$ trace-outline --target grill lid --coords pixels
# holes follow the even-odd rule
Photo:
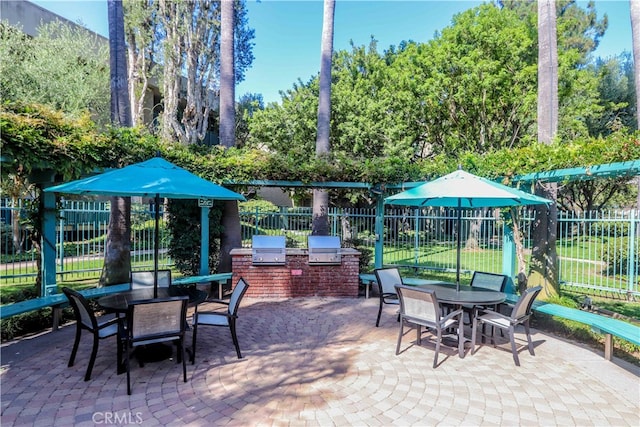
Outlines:
[[[286,261],[286,240],[285,236],[276,236],[254,235],[252,238],[252,258],[253,264],[285,265]]]
[[[339,249],[341,244],[339,236],[308,236],[308,246],[309,250],[314,249]]]
[[[341,264],[340,243],[340,238],[337,236],[308,236],[309,264]]]
[[[252,248],[255,249],[269,248],[284,249],[286,245],[286,241],[285,236],[277,236],[257,235],[252,236]]]

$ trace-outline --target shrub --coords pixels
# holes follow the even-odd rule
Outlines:
[[[602,258],[607,264],[608,269],[607,271],[608,275],[629,274],[629,255],[630,243],[628,237],[619,237],[614,242],[607,244],[608,243],[603,244],[602,253]],[[635,266],[636,270],[640,264],[640,245],[636,239],[635,246],[635,262],[631,263]]]

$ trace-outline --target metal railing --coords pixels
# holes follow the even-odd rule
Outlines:
[[[501,272],[503,267],[503,248],[505,224],[496,209],[463,211],[461,230],[457,230],[455,210],[441,209],[395,208],[386,207],[384,214],[383,264],[403,266],[441,272],[454,272],[456,267],[456,236],[459,231],[462,239],[461,265],[463,276],[469,277],[473,271]],[[584,213],[560,212],[558,220],[558,269],[561,286],[589,293],[607,292],[640,295],[640,242],[638,213],[634,209]],[[57,275],[61,282],[68,275],[85,278],[98,278],[102,267],[109,208],[108,202],[63,201],[59,219],[57,238]],[[11,202],[5,198],[0,205],[2,262],[0,266],[0,284],[34,284],[37,271],[35,254],[28,237],[30,230],[22,225],[20,219],[23,201]],[[286,235],[288,247],[306,247],[312,219],[311,208],[282,208],[276,211],[240,211],[243,246],[248,247],[254,234]],[[335,208],[329,210],[330,232],[343,240],[374,251],[376,242],[375,228],[376,210],[372,208],[360,209]],[[153,266],[153,206],[133,203],[132,208],[132,264],[139,268]],[[530,255],[532,213],[523,210],[521,222],[525,255]],[[163,237],[161,241],[159,266],[171,268],[172,260],[166,255],[169,237]],[[164,225],[161,218],[160,229],[165,234]]]

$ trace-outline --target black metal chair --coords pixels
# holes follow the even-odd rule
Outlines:
[[[153,289],[154,285],[154,271],[131,271],[130,277],[131,289]],[[159,288],[171,286],[171,270],[167,269],[158,270],[158,286]]]
[[[471,287],[481,288],[495,291],[504,292],[507,282],[507,276],[502,274],[491,273],[475,271],[472,277],[470,284]],[[463,305],[463,311],[468,314],[470,325],[473,321],[472,317],[474,313],[474,309],[489,309],[489,307],[478,307]],[[500,305],[491,306],[494,311],[498,311]]]
[[[535,299],[542,289],[541,285],[533,288],[528,288],[521,296],[513,308],[510,316],[507,316],[493,310],[478,310],[478,313],[473,316],[472,337],[472,348],[471,353],[475,353],[475,348],[478,324],[492,326],[491,331],[491,340],[493,345],[495,345],[494,332],[494,327],[508,331],[509,338],[514,361],[516,366],[520,366],[520,364],[515,342],[515,326],[522,324],[524,327],[528,345],[528,349],[531,355],[535,355],[530,333],[529,322],[532,311],[532,305]],[[485,336],[483,331],[481,336]]]
[[[403,284],[401,276],[398,268],[391,267],[389,268],[380,268],[375,270],[376,281],[378,285],[379,299],[379,309],[376,322],[376,327],[379,326],[383,305],[388,304],[398,306],[399,302],[398,295],[396,294],[395,285],[401,285]],[[398,313],[398,320],[400,319],[400,315]]]
[[[451,311],[445,316],[441,316],[442,308],[433,290],[416,287],[397,285],[395,287],[400,303],[400,327],[396,351],[397,356],[400,351],[401,342],[404,332],[404,328],[405,324],[416,328],[417,332],[417,344],[421,345],[421,329],[423,325],[435,332],[437,336],[435,354],[433,364],[433,368],[437,367],[439,351],[443,336],[443,331],[450,329],[457,328],[458,349],[459,357],[464,358],[464,343],[462,317],[463,313],[461,309]]]
[[[62,291],[68,299],[73,310],[76,320],[76,331],[74,344],[68,364],[68,368],[73,366],[79,345],[81,334],[83,329],[89,331],[93,337],[93,341],[92,350],[85,376],[84,381],[90,380],[98,349],[100,340],[116,335],[118,332],[118,323],[120,319],[114,318],[105,321],[99,322],[85,297],[81,294],[67,287],[63,287]],[[120,360],[120,351],[118,351],[118,364]]]
[[[130,351],[140,346],[165,342],[176,342],[178,346],[178,362],[182,361],[184,382],[187,382],[185,349],[184,342],[188,296],[174,297],[134,301],[129,304],[127,314],[127,327],[122,330],[121,343],[124,350],[127,376],[127,393],[131,395],[130,370]]]
[[[207,302],[212,302],[228,306],[226,311],[209,311],[203,312],[201,311],[194,313],[192,324],[193,329],[192,340],[192,350],[191,361],[195,364],[197,333],[200,327],[205,326],[220,326],[230,328],[232,338],[238,358],[242,358],[241,352],[239,346],[236,330],[236,320],[238,317],[238,309],[241,301],[249,286],[243,278],[240,278],[234,288],[229,301],[214,299],[207,300]]]

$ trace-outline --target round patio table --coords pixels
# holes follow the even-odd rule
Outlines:
[[[460,306],[463,305],[477,305],[486,306],[499,304],[505,301],[507,295],[502,292],[475,287],[460,285],[460,290],[456,291],[455,285],[443,284],[426,284],[418,285],[417,287],[434,290],[437,298],[439,302]]]
[[[154,292],[153,287],[147,288],[135,289],[109,295],[102,297],[97,300],[98,305],[105,309],[111,310],[119,314],[126,314],[130,303],[136,301],[154,299]],[[193,286],[170,286],[168,287],[162,287],[157,289],[157,298],[163,298],[179,296],[189,296],[189,305],[194,305],[197,311],[197,305],[205,301],[208,297],[208,293]],[[172,347],[159,343],[140,347],[136,349],[136,356],[141,363],[150,362],[155,362],[167,359],[172,355]],[[118,361],[117,373],[120,374],[125,371],[122,361]],[[187,352],[191,351],[187,348]]]
[[[129,303],[133,301],[154,299],[153,287],[148,289],[135,289],[109,295],[100,298],[96,301],[100,307],[120,313],[127,313]],[[163,298],[181,296],[189,296],[189,305],[197,305],[205,301],[208,295],[206,291],[200,290],[192,286],[171,286],[167,287],[161,287],[157,289],[157,298]]]
[[[474,287],[463,285],[459,286],[459,291],[456,290],[456,286],[453,284],[440,283],[442,284],[428,284],[418,285],[417,287],[433,290],[439,302],[442,303],[456,306],[458,308],[465,306],[490,306],[499,304],[505,301],[507,295],[503,292],[486,289],[479,287]],[[470,341],[466,336],[463,341]]]

